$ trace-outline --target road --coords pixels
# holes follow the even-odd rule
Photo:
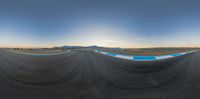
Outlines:
[[[90,51],[78,50],[73,50],[68,53],[58,55],[46,56],[37,56],[25,55],[1,49],[0,52],[0,99],[64,99],[62,98],[71,99],[200,99],[200,52],[196,52],[185,55],[178,57],[162,60],[157,61],[141,62],[134,61],[111,57]]]

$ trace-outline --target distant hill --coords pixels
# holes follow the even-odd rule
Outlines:
[[[94,45],[90,46],[61,46],[61,48],[70,49],[85,48],[98,48],[98,46]]]
[[[85,48],[82,46],[62,46],[62,48],[68,49],[79,48]]]

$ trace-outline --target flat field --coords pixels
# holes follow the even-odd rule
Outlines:
[[[52,54],[64,52],[66,50],[61,50],[55,49],[57,50],[53,49],[16,49],[18,50],[15,49],[14,51],[26,53],[35,54]]]

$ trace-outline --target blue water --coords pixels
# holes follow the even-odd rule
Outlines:
[[[156,57],[154,56],[134,56],[133,59],[134,60],[144,61],[149,60],[156,60]]]
[[[175,54],[171,54],[169,55],[176,56],[180,56],[182,54],[177,53]]]
[[[141,61],[147,61],[160,60],[156,58],[158,56],[131,56],[133,57],[132,60]],[[115,57],[116,55],[127,56],[122,54],[117,54],[109,52],[106,52],[107,55]],[[179,56],[183,55],[179,53],[176,53],[172,54],[168,54],[173,57]],[[96,50],[96,52],[104,52],[102,51]],[[185,52],[185,54],[190,53],[192,52]]]
[[[108,52],[107,55],[112,56],[117,56],[115,55],[117,54],[113,53]]]

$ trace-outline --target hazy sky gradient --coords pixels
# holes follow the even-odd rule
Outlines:
[[[47,47],[67,45],[95,45],[111,47],[124,47],[128,48],[133,47],[200,47],[200,5],[200,0],[0,0],[0,47]]]

